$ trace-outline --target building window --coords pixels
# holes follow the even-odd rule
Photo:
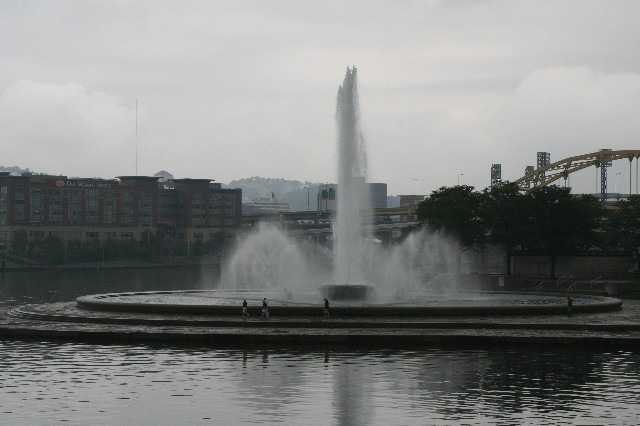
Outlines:
[[[86,192],[86,221],[89,226],[96,226],[99,222],[99,203],[98,192],[92,190]]]
[[[0,225],[8,225],[8,219],[7,208],[8,204],[7,193],[7,186],[0,186]]]
[[[25,203],[24,186],[16,186],[14,193],[14,224],[19,225],[17,224],[23,225],[25,220]]]
[[[205,226],[205,206],[203,202],[203,198],[202,193],[193,193],[191,207],[191,226],[197,228],[201,228]]]
[[[174,190],[161,190],[159,193],[159,199],[158,214],[160,221],[167,222],[175,222],[176,216],[176,196]]]
[[[64,214],[63,213],[63,198],[62,191],[58,189],[53,189],[48,192],[49,198],[48,213],[49,225],[55,226],[59,226],[63,225]]]
[[[81,225],[81,213],[82,215],[81,206],[81,191],[77,190],[66,190],[68,208],[67,213],[67,223],[72,226],[77,226]]]
[[[58,231],[49,231],[48,236],[53,237],[55,237],[61,240],[63,240],[64,236],[64,232]]]
[[[133,194],[130,192],[121,192],[121,226],[133,226]]]
[[[148,227],[152,227],[153,215],[153,199],[151,193],[148,191],[143,191],[140,193],[139,204],[139,226]]]
[[[41,242],[44,237],[44,232],[42,231],[30,231],[29,234],[29,240],[32,242]]]
[[[43,224],[44,220],[44,195],[41,189],[32,188],[30,192],[30,204],[29,202],[30,212],[29,219],[31,225],[38,225]]]
[[[107,192],[104,196],[104,224],[108,226],[116,224],[116,192]]]

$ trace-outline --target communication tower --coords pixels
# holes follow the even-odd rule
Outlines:
[[[601,195],[601,202],[605,202],[607,197],[607,168],[612,167],[612,161],[610,160],[608,161],[602,161],[600,164],[601,172],[600,170],[601,178],[601,189],[600,187]],[[612,149],[601,149],[598,151],[605,152],[612,151]]]
[[[501,164],[492,164],[491,169],[491,187],[497,186],[498,185],[502,182],[501,175]]]
[[[524,174],[525,176],[530,174],[531,172],[532,174],[535,169],[534,166],[526,166],[525,169]],[[526,185],[528,188],[531,187],[531,183],[533,182],[533,178],[531,177],[530,177],[526,179]]]
[[[550,164],[550,153],[546,152],[537,152],[537,167],[538,169],[545,166]],[[544,180],[545,173],[540,173],[540,179]]]

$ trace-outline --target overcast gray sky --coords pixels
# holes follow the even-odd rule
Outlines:
[[[28,167],[35,171],[72,176],[109,178],[136,174],[136,98],[138,102],[137,174],[149,176],[164,168],[176,177],[209,178],[225,183],[238,178],[257,176],[325,182],[336,181],[335,100],[347,66],[358,67],[362,125],[368,149],[369,181],[389,183],[389,194],[424,193],[460,182],[481,189],[489,184],[491,163],[502,163],[503,179],[516,180],[527,165],[535,165],[537,151],[550,151],[552,161],[605,148],[640,149],[640,1],[187,1],[0,1],[0,165]],[[609,189],[628,190],[629,164],[625,160],[610,170]],[[572,177],[571,184],[579,191],[596,191],[594,168]]]

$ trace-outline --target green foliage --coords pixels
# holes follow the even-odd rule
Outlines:
[[[47,264],[54,265],[64,264],[64,244],[58,237],[50,236],[43,239],[40,245],[40,248],[38,252],[38,256],[39,260]]]
[[[597,241],[597,230],[601,228],[604,211],[597,199],[590,195],[571,195],[569,188],[563,188],[554,185],[550,185],[532,190],[528,195],[529,200],[528,207],[529,221],[526,237],[528,248],[535,249],[542,249],[552,254],[581,250],[592,247]]]
[[[21,255],[25,254],[28,246],[28,235],[26,229],[21,229],[14,232],[12,237],[13,239],[13,248],[17,253]]]
[[[443,187],[435,191],[421,203],[417,211],[418,220],[436,230],[443,229],[459,239],[464,249],[478,249],[487,244],[504,247],[507,257],[507,265],[510,265],[510,258],[513,250],[519,247],[530,250],[541,250],[552,258],[552,276],[555,270],[555,262],[558,254],[586,250],[602,244],[601,232],[606,214],[597,198],[589,195],[572,195],[569,188],[562,188],[554,185],[537,188],[526,194],[520,194],[517,185],[509,183],[504,184],[486,189],[480,195],[468,186]],[[634,213],[628,213],[630,225]],[[639,206],[635,216],[640,216]],[[640,222],[637,234],[640,236]],[[640,198],[636,201],[640,206]]]
[[[479,193],[475,192],[473,187],[464,185],[452,187],[443,187],[432,192],[419,206],[416,213],[419,221],[424,224],[428,224],[433,230],[443,230],[456,237],[465,250],[472,249],[476,250],[484,246],[484,225],[480,216],[481,197]]]
[[[612,213],[608,221],[608,226],[606,235],[609,237],[609,242],[613,247],[625,250],[634,255],[639,268],[640,266],[640,195],[633,195],[627,200],[623,200],[618,203],[618,209]]]
[[[487,188],[483,192],[481,200],[480,215],[487,233],[487,243],[497,246],[501,246],[505,251],[507,268],[507,273],[511,273],[511,259],[513,251],[516,247],[521,246],[524,239],[527,215],[526,197],[520,192],[517,184],[505,182],[499,185]]]
[[[557,255],[561,253],[580,251],[593,247],[598,241],[598,232],[601,228],[605,213],[599,201],[591,195],[571,195],[569,188],[564,188],[553,185],[534,189],[528,195],[528,212],[529,216],[525,244],[527,248],[541,250],[547,253],[551,258],[551,276],[555,276],[555,266]]]

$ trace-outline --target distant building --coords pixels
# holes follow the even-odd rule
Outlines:
[[[409,208],[417,208],[420,203],[425,200],[426,196],[424,195],[400,195],[400,207]]]
[[[245,214],[272,214],[290,211],[290,205],[287,203],[280,203],[270,198],[254,198],[249,201],[242,203],[242,213]]]
[[[318,211],[336,211],[337,193],[340,187],[336,184],[321,184],[318,188],[317,201],[318,199]],[[367,183],[367,189],[369,193],[372,208],[387,208],[387,183]]]
[[[387,183],[369,183],[368,186],[369,188],[371,204],[374,209],[381,208],[387,208]]]
[[[209,179],[173,179],[173,189],[166,189],[159,181],[159,177],[139,176],[121,176],[115,179],[68,178],[64,176],[34,175],[12,176],[8,173],[0,173],[0,245],[11,247],[15,231],[26,230],[30,243],[35,245],[48,236],[55,236],[66,242],[127,238],[142,239],[147,231],[156,232],[160,226],[167,229],[176,241],[208,241],[221,232],[234,232],[241,227],[241,189],[222,189],[220,184],[214,183]]]
[[[400,195],[400,207],[402,208],[417,209],[420,203],[425,200],[426,196],[424,195]],[[409,222],[418,220],[416,215],[408,215],[403,217],[402,215],[401,220],[405,222],[409,221]]]

